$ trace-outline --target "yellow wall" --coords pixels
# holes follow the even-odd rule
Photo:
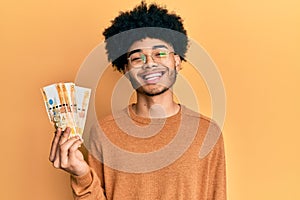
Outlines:
[[[296,0],[209,1],[197,0],[160,0],[172,10],[183,16],[189,35],[206,49],[218,66],[223,78],[227,94],[227,115],[223,131],[225,139],[228,177],[228,196],[230,200],[264,200],[268,199],[289,200],[300,199],[299,184],[300,173],[299,148],[299,130],[300,100],[299,87],[300,63],[299,59],[300,45],[300,1]],[[101,31],[109,25],[109,21],[121,10],[131,8],[140,1],[108,1],[104,4],[99,1],[40,1],[34,0],[22,1],[1,1],[0,13],[1,119],[1,174],[0,191],[1,199],[60,200],[72,199],[69,185],[69,177],[61,171],[55,170],[48,161],[48,154],[53,130],[47,118],[39,88],[48,84],[61,81],[73,81],[79,67],[83,60],[96,45],[102,41]]]

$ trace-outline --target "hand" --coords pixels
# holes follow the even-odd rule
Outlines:
[[[82,141],[79,136],[77,136],[69,138],[70,131],[70,127],[65,129],[67,130],[63,131],[59,128],[58,128],[52,142],[49,159],[53,164],[54,168],[62,169],[73,175],[78,176],[84,175],[84,174],[88,173],[89,169],[88,165],[84,159],[83,155],[78,148],[79,148],[82,143]]]

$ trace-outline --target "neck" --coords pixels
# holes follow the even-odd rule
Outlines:
[[[162,94],[155,96],[148,96],[144,94],[138,92],[137,95],[137,102],[133,107],[134,112],[139,116],[143,117],[152,118],[164,118],[169,117],[174,115],[179,111],[180,107],[177,103],[174,102],[173,98],[173,94],[171,90],[169,88],[169,90],[165,92]]]

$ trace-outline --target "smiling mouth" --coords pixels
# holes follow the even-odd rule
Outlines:
[[[163,76],[165,72],[153,72],[155,73],[150,73],[145,75],[141,75],[142,79],[146,81],[151,81],[159,79]]]

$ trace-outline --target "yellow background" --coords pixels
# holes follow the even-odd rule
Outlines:
[[[175,0],[158,1],[167,5],[170,10],[174,10],[184,18],[189,35],[206,49],[218,66],[223,79],[227,95],[227,112],[224,129],[227,164],[228,199],[233,200],[291,200],[300,199],[299,183],[300,173],[299,122],[300,108],[299,104],[300,66],[300,1],[296,0],[209,1]],[[130,9],[140,1],[135,0],[115,1],[68,1],[39,1],[35,0],[21,1],[12,0],[0,2],[0,54],[1,78],[0,82],[1,102],[1,134],[0,199],[61,200],[72,199],[68,175],[62,171],[54,169],[48,159],[48,155],[53,130],[48,120],[40,91],[41,87],[55,82],[66,81],[74,81],[78,69],[84,59],[95,46],[103,40],[101,33],[103,29],[109,25],[109,21],[117,15],[120,10]],[[189,74],[189,68],[185,67],[181,73]],[[204,114],[209,114],[209,109],[204,106]],[[107,94],[97,94],[97,99]],[[104,112],[109,108],[103,107]]]

